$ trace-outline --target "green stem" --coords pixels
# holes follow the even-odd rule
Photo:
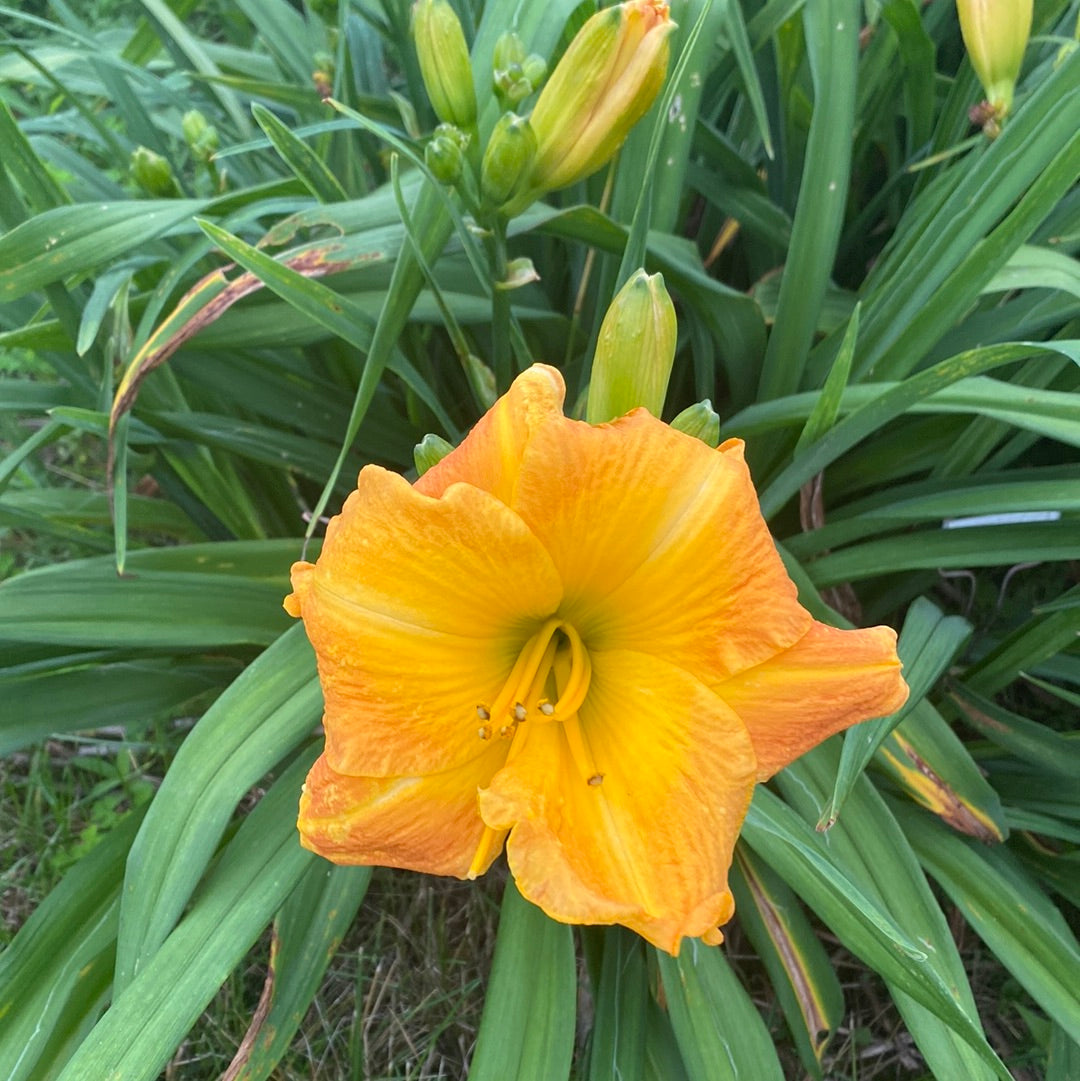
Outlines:
[[[507,277],[506,223],[500,219],[494,225],[487,245],[492,273],[492,310],[493,366],[498,394],[505,393],[510,386],[512,374],[510,332],[511,328],[511,316],[510,299],[507,290],[500,287]]]

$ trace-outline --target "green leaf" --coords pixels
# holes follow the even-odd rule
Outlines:
[[[337,179],[320,157],[300,138],[276,117],[270,110],[256,102],[252,106],[253,115],[284,162],[317,200],[323,203],[330,203],[346,200],[347,194]]]
[[[116,983],[118,994],[127,989],[148,966],[175,925],[211,859],[240,798],[285,756],[294,750],[317,722],[322,706],[321,689],[316,678],[313,653],[301,626],[297,624],[245,670],[199,721],[181,747],[157,793],[129,858],[118,945]]]
[[[574,1041],[576,1002],[576,976],[573,943],[570,927],[550,919],[538,908],[522,898],[512,880],[508,879],[505,890],[494,959],[469,1077],[470,1081],[566,1081],[569,1075]]]
[[[757,1081],[783,1081],[783,1076],[770,1034],[756,1008],[719,948],[704,945],[700,940],[685,940],[677,958],[656,949],[655,955],[663,983],[665,999],[681,1054],[691,1081],[734,1081],[752,1076]]]
[[[883,968],[869,956],[864,958],[884,977],[894,1000],[934,1076],[986,1078],[1005,1069],[994,1055],[980,1029],[976,1007],[951,930],[899,826],[873,786],[863,776],[849,797],[846,812],[823,839],[831,857],[853,885],[878,904],[922,949],[923,957],[899,973],[894,965]],[[816,822],[831,791],[837,765],[838,741],[832,740],[810,752],[778,775],[780,790],[808,823]],[[830,926],[843,942],[852,929],[828,920]],[[802,882],[787,881],[810,904]]]
[[[806,446],[815,442],[834,425],[839,414],[844,391],[846,387],[854,354],[858,332],[860,305],[856,304],[853,310],[838,353],[823,387],[800,435],[794,451],[795,457]]]
[[[785,261],[776,318],[761,371],[759,399],[773,399],[793,392],[800,386],[840,236],[849,185],[858,62],[859,5],[853,0],[823,0],[803,6],[807,56],[814,88],[815,100],[789,250]]]
[[[0,720],[0,755],[56,734],[121,725],[130,733],[159,718],[172,715],[193,700],[221,687],[237,670],[237,665],[226,661],[185,662],[173,659],[139,657],[108,662],[99,656],[62,658],[28,672],[20,669],[0,669],[0,695],[8,705]]]
[[[264,1081],[271,1076],[299,1028],[320,986],[325,971],[353,920],[366,893],[372,872],[370,867],[334,867],[318,859],[313,862],[278,914],[269,974],[270,994],[267,1012],[254,1018],[237,1058],[246,1055],[232,1081]],[[234,1058],[233,1067],[240,1064]]]
[[[993,953],[1050,1016],[1062,1027],[1073,1041],[1080,1041],[1080,1003],[1075,990],[1080,986],[1080,945],[1057,909],[1034,885],[1006,850],[975,845],[913,809],[898,806],[894,809],[921,861]]]
[[[839,979],[832,962],[793,890],[744,845],[737,845],[729,882],[735,900],[738,921],[765,967],[804,1066],[820,1081],[822,1074],[822,1056],[829,1040],[844,1018],[844,998]]]
[[[299,542],[276,542],[256,552],[261,563],[272,552],[278,560],[273,577],[260,581],[214,564],[215,558],[230,562],[227,552],[241,558],[242,546],[190,545],[183,549],[142,550],[129,555],[129,575],[118,578],[111,558],[93,558],[37,569],[0,583],[0,641],[46,642],[74,646],[190,649],[243,644],[269,645],[290,622],[280,606],[287,589],[287,568]]]
[[[1080,777],[1080,744],[1047,727],[1004,708],[960,683],[956,685],[951,697],[958,706],[964,720],[1001,748],[1043,770],[1073,778]]]
[[[1080,262],[1063,252],[1032,245],[1021,245],[983,289],[984,293],[1010,292],[1019,289],[1057,289],[1080,298]]]
[[[142,817],[142,810],[131,813],[69,871],[30,916],[0,959],[0,1074],[10,1081],[21,1081],[55,1075],[73,1048],[98,1018],[111,978],[118,916],[120,888],[126,855]]]
[[[118,203],[84,204],[57,207],[40,214],[0,237],[0,301],[12,301],[45,285],[92,270],[127,252],[135,250],[186,221],[209,205],[206,200],[168,199],[164,200],[134,200]]]
[[[116,994],[110,1009],[82,1042],[59,1077],[59,1081],[84,1081],[88,1078],[108,1078],[112,1081],[153,1081],[218,990],[316,859],[300,847],[295,825],[295,806],[303,777],[317,753],[311,747],[286,770],[241,825],[204,882],[188,913],[134,980]]]
[[[845,946],[904,993],[959,1034],[1004,1081],[1011,1077],[990,1049],[975,1020],[974,1007],[957,997],[956,979],[944,979],[931,955],[914,941],[881,906],[873,901],[838,867],[823,837],[768,790],[758,787],[744,824],[741,836],[833,930]],[[867,840],[880,852],[881,840],[869,824],[863,829]],[[884,866],[902,880],[909,878],[892,857]],[[970,1076],[977,1060],[969,1057],[964,1072],[954,1076]],[[923,937],[927,928],[921,912],[917,933]],[[936,946],[935,959],[947,948],[944,941]],[[948,932],[938,911],[938,928]],[[964,1055],[954,1047],[952,1053]]]
[[[588,1081],[642,1081],[644,1076],[647,1010],[649,1003],[648,969],[643,939],[623,927],[610,927],[602,932],[603,950],[599,979],[595,992],[595,1010],[589,1056]]]

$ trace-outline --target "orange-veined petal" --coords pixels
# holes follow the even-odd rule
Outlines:
[[[664,658],[710,684],[759,663],[796,642],[810,626],[811,616],[800,606],[762,517],[740,444],[729,442],[719,451],[673,429],[641,410],[597,428],[564,418],[540,426],[526,449],[513,506],[549,551],[563,581],[566,596],[560,613],[578,628],[590,649],[626,648]]]
[[[696,678],[657,658],[627,651],[593,652],[592,683],[577,720],[567,724],[531,722],[521,749],[480,794],[481,816],[495,828],[512,828],[506,851],[520,892],[554,917],[567,922],[624,924],[674,954],[682,937],[709,936],[734,910],[726,879],[736,837],[748,806],[754,782],[755,762],[749,739],[739,718]]]
[[[311,768],[301,798],[298,824],[303,846],[339,864],[377,865],[411,869],[427,873],[465,877],[486,828],[478,813],[477,788],[486,784],[505,759],[507,744],[493,743],[477,758],[452,770],[421,776],[355,777],[335,772],[322,755]],[[487,864],[497,856],[501,846],[493,846]]]
[[[552,418],[563,419],[562,408],[566,385],[557,369],[537,363],[517,377],[510,388],[479,421],[454,451],[420,477],[415,486],[418,491],[431,496],[441,495],[452,483],[464,482],[489,492],[506,504],[511,506],[522,458],[535,432]]]
[[[758,780],[764,780],[831,735],[861,721],[895,712],[907,700],[908,688],[901,675],[901,665],[896,652],[896,633],[887,627],[843,631],[815,621],[806,635],[790,648],[762,664],[715,686],[719,696],[738,713],[747,727],[758,761]]]
[[[341,515],[331,521],[318,564],[297,563],[293,569],[293,594],[286,602],[291,613],[302,615],[317,657],[325,701],[326,757],[334,770],[356,776],[414,775],[452,768],[483,752],[476,707],[493,701],[507,679],[521,649],[538,624],[557,608],[562,588],[547,553],[519,518],[491,494],[457,483],[436,500],[419,493],[401,477],[371,465],[365,468]]]

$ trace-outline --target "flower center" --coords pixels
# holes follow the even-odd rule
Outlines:
[[[577,714],[587,695],[592,671],[588,652],[577,630],[570,624],[557,617],[551,617],[525,643],[502,689],[491,705],[481,704],[475,709],[480,724],[476,733],[480,739],[507,738],[511,740],[506,759],[507,765],[522,751],[529,726],[537,723],[560,722],[574,763],[584,782],[593,787],[602,785],[603,775],[598,772],[585,740]],[[507,831],[486,826],[468,874],[473,879],[486,865]]]
[[[586,697],[591,675],[591,664],[582,639],[574,627],[557,617],[552,617],[524,644],[502,690],[490,706],[483,704],[477,706],[477,717],[482,722],[478,730],[479,738],[486,740],[496,736],[504,738],[516,735],[519,726],[530,719],[541,722],[566,721],[574,717]]]

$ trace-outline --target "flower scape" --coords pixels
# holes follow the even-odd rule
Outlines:
[[[364,468],[340,515],[330,522],[319,561],[295,563],[286,609],[303,620],[317,656],[325,703],[326,749],[308,775],[298,815],[302,844],[336,863],[381,865],[468,878],[484,873],[504,848],[519,891],[557,921],[623,925],[674,955],[685,936],[716,944],[735,907],[726,882],[736,838],[756,785],[838,730],[897,710],[907,697],[892,629],[839,630],[817,621],[800,605],[761,515],[739,439],[715,449],[638,409],[608,424],[591,425],[563,416],[564,385],[558,370],[537,364],[521,375],[456,449],[414,483],[373,464]]]

